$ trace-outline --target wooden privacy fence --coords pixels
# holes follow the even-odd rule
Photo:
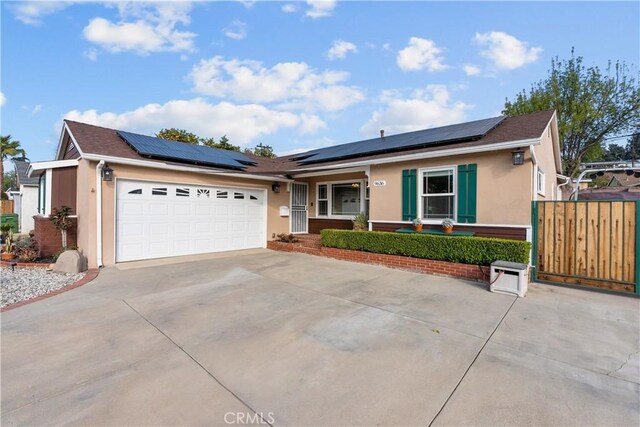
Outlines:
[[[556,283],[589,286],[631,293],[640,294],[640,255],[640,229],[638,225],[640,214],[640,201],[534,201],[532,207],[534,280]]]
[[[14,205],[13,207],[14,201],[12,200],[0,200],[0,214],[9,214],[13,213]]]

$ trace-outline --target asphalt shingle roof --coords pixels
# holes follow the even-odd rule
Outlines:
[[[360,156],[353,158],[315,163],[306,167],[314,167],[325,165],[339,167],[344,164],[356,161],[373,160],[393,157],[399,155],[426,153],[445,149],[474,147],[490,144],[539,138],[545,130],[554,114],[554,110],[547,110],[519,116],[505,118],[493,129],[481,138],[472,141],[448,143],[419,148],[414,148],[398,152],[386,153]],[[117,130],[66,120],[68,126],[83,153],[119,157],[129,159],[146,159],[134,151],[123,139],[118,136]],[[256,164],[246,168],[244,173],[272,175],[282,175],[305,169],[303,162],[296,160],[302,154],[279,157],[274,159],[251,155],[249,157],[256,160]]]
[[[29,166],[29,162],[15,159],[13,159],[14,164],[17,177],[17,181],[18,185],[33,186],[38,186],[39,180],[38,176],[29,177],[27,174],[27,170]]]

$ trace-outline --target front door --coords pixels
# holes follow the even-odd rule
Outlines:
[[[308,183],[291,183],[291,232],[295,234],[297,233],[301,234],[308,233]]]

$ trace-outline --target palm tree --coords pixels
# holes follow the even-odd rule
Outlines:
[[[0,136],[0,150],[1,154],[0,167],[0,192],[3,187],[4,161],[10,158],[18,158],[22,160],[27,160],[25,150],[20,147],[20,142],[12,139],[10,134],[5,136]]]

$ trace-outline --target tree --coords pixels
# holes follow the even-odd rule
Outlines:
[[[225,134],[218,142],[215,142],[214,138],[201,139],[202,144],[209,147],[234,151],[240,151],[240,147],[229,143],[229,140]]]
[[[622,146],[614,143],[610,143],[606,148],[601,159],[605,161],[609,161],[628,160],[626,148]]]
[[[575,175],[581,162],[589,159],[589,155],[598,152],[597,146],[602,148],[605,136],[623,133],[640,124],[640,88],[636,79],[628,74],[628,69],[624,62],[609,63],[604,75],[598,67],[584,67],[582,57],[575,57],[573,49],[570,60],[553,59],[548,77],[532,85],[530,92],[523,91],[512,101],[506,100],[503,114],[511,116],[524,114],[547,109],[556,109],[558,113],[559,132],[561,141],[561,152],[563,163],[563,174],[570,176]]]
[[[27,160],[25,150],[20,147],[20,142],[16,140],[12,140],[11,134],[4,136],[0,136],[0,150],[1,154],[0,167],[0,188],[3,189],[4,187],[3,181],[4,175],[4,161],[10,158],[18,158],[22,160]]]
[[[260,142],[253,150],[249,149],[245,149],[245,152],[251,154],[255,154],[253,155],[271,158],[275,158],[276,156],[272,147],[268,145],[264,145]]]
[[[638,127],[635,132],[628,140],[627,144],[625,148],[626,154],[626,159],[635,161],[639,159],[640,155],[640,127]]]
[[[155,135],[156,137],[164,139],[182,142],[191,144],[198,145],[201,139],[196,135],[192,133],[182,129],[172,128],[163,129]]]
[[[202,145],[214,148],[236,151],[240,151],[240,147],[229,143],[229,139],[224,135],[217,143],[214,138],[203,138],[191,132],[182,129],[172,128],[167,129],[163,129],[155,135],[158,137],[164,139],[187,143],[197,145]]]
[[[4,173],[3,177],[2,188],[2,193],[4,194],[8,191],[12,189],[16,189],[18,188],[17,184],[17,180],[16,173],[14,170]]]
[[[69,217],[71,214],[71,208],[68,206],[63,206],[59,209],[54,208],[53,213],[49,217],[50,220],[57,229],[61,232],[62,250],[65,251],[67,247],[67,231],[71,224],[71,220]]]

